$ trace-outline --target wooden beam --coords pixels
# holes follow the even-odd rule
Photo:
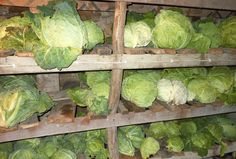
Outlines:
[[[138,112],[136,113],[132,112],[125,114],[118,113],[109,115],[107,117],[92,119],[86,125],[83,121],[87,119],[87,117],[83,117],[75,118],[74,122],[70,123],[50,123],[45,120],[39,122],[38,126],[36,127],[25,129],[18,128],[17,130],[13,129],[8,132],[5,128],[0,134],[0,142],[4,142],[30,138],[46,136],[75,132],[91,130],[105,128],[109,128],[122,126],[136,124],[141,124],[162,121],[173,120],[187,118],[198,117],[212,115],[229,113],[236,112],[236,106],[224,106],[217,104],[208,104],[204,106],[192,106],[188,108],[183,108],[172,111],[165,110],[161,111],[154,111],[148,110],[144,112]],[[113,130],[114,133],[114,129],[109,129]],[[116,141],[112,140],[110,141]]]
[[[112,42],[113,52],[114,55],[118,55],[123,54],[124,50],[124,32],[125,20],[126,16],[127,4],[124,2],[115,2],[115,10],[114,17]],[[109,85],[111,86],[109,98],[109,107],[111,110],[111,115],[116,114],[118,109],[120,99],[121,83],[122,83],[123,71],[122,69],[113,69],[112,72],[111,84]],[[117,138],[117,127],[111,127],[113,128],[108,128],[108,148],[110,153],[110,157],[113,159],[119,159],[118,143]],[[119,61],[119,56],[115,56],[118,57],[114,60]],[[116,64],[117,63],[114,63],[114,68]]]
[[[219,54],[199,54],[195,53],[173,54],[124,54],[102,55],[82,55],[78,57],[78,58],[69,68],[63,69],[60,71],[56,69],[48,70],[41,69],[35,62],[32,57],[20,57],[12,56],[0,58],[0,74],[10,74],[33,73],[38,73],[61,72],[86,71],[91,70],[100,70],[123,69],[137,69],[154,68],[177,67],[184,67],[207,66],[215,66],[232,65],[236,65],[236,51],[232,52]]]

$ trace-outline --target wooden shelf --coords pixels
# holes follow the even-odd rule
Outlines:
[[[198,154],[194,152],[184,152],[182,153],[177,153],[170,157],[166,157],[158,155],[154,157],[153,157],[149,159],[202,159],[202,157],[198,156]],[[220,146],[215,146],[215,147],[209,150],[208,151],[208,155],[206,156],[203,157],[206,158],[214,156],[219,156],[220,154]],[[226,143],[228,144],[227,149],[225,152],[226,153],[224,154],[229,153],[236,151],[236,142],[232,142],[230,143]]]
[[[40,118],[40,121],[36,122],[33,117],[33,122],[28,121],[21,124],[14,128],[8,129],[2,129],[0,135],[0,142],[12,141],[15,140],[45,136],[83,131],[91,130],[96,129],[116,127],[135,124],[141,124],[160,121],[174,120],[178,119],[204,116],[211,115],[236,112],[236,106],[224,106],[220,103],[215,103],[203,105],[199,105],[197,104],[190,107],[182,106],[176,107],[175,109],[169,110],[159,105],[155,105],[148,110],[141,112],[130,112],[111,114],[107,116],[101,117],[92,117],[88,116],[75,118],[73,115],[76,106],[69,104],[65,102],[59,102],[59,109],[57,105],[50,113]],[[68,113],[62,113],[66,111]]]
[[[175,50],[165,49],[158,49],[149,48],[145,49],[125,49],[125,54],[97,55],[99,54],[85,54],[78,57],[78,58],[69,68],[63,69],[60,71],[56,69],[49,70],[45,70],[39,67],[36,63],[32,57],[20,57],[16,56],[0,57],[0,74],[8,74],[31,73],[38,73],[61,72],[84,71],[93,70],[100,70],[123,69],[137,69],[154,68],[177,67],[184,67],[207,66],[236,65],[236,49],[218,49],[210,50],[209,54],[204,54],[192,53],[192,51],[188,49],[184,49],[177,52]]]
[[[103,0],[109,2],[115,1],[119,1],[133,3],[144,3],[148,4],[167,5],[174,6],[187,7],[206,8],[218,9],[231,10],[236,10],[236,1],[232,0],[226,0],[222,1],[216,0],[183,0],[179,1],[167,0]],[[25,0],[18,1],[10,0],[1,0],[0,3],[1,5],[18,6],[31,7],[35,7],[39,5],[43,5],[47,4],[49,0],[33,0],[29,1]],[[81,1],[78,1],[78,3],[82,3],[87,1],[85,0]]]

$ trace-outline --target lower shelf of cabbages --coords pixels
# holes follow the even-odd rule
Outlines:
[[[8,129],[4,128],[0,128],[0,142],[13,141],[22,139],[38,137],[54,135],[68,133],[91,130],[105,128],[116,127],[135,124],[141,124],[154,122],[161,121],[173,120],[185,118],[189,118],[196,117],[219,114],[236,112],[236,106],[225,106],[221,103],[217,102],[210,104],[199,104],[197,103],[190,106],[185,106],[185,105],[176,107],[173,109],[169,109],[165,106],[159,105],[161,104],[154,105],[149,109],[138,112],[124,111],[120,109],[119,113],[107,115],[108,116],[90,116],[89,114],[82,117],[75,117],[76,106],[69,101],[70,100],[62,95],[65,93],[58,92],[56,93],[51,93],[51,95],[58,104],[51,111],[47,113],[43,116],[39,118],[35,116],[28,120],[20,124],[13,128]],[[121,101],[119,108],[125,107]]]

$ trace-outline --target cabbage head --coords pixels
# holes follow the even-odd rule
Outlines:
[[[72,99],[73,102],[78,105],[82,107],[85,106],[87,106],[87,102],[86,102],[88,97],[91,93],[92,92],[88,89],[76,88],[71,88],[73,89],[69,89],[67,92],[68,95],[70,99]]]
[[[127,126],[121,127],[120,126],[119,131],[122,131],[125,135],[132,143],[132,144],[135,148],[139,149],[141,144],[143,140],[145,135],[144,134],[142,127],[137,125],[130,125],[132,126]]]
[[[135,148],[132,143],[130,139],[127,137],[126,136],[124,133],[125,132],[119,131],[118,132],[118,148],[120,153],[128,156],[134,156],[135,154]]]
[[[50,109],[53,105],[53,103],[49,96],[46,93],[38,91],[35,85],[35,81],[32,76],[5,76],[0,78],[0,126],[3,127],[11,127],[27,119],[33,115],[45,112],[45,111]]]
[[[156,123],[151,123],[148,129],[147,133],[150,137],[154,137],[156,139],[161,139],[165,137],[166,136],[167,128],[165,124],[163,123],[165,122],[154,122]]]
[[[199,53],[204,53],[208,52],[209,49],[211,44],[211,40],[206,36],[201,33],[194,33],[192,38],[187,46],[187,48],[191,48],[196,50]]]
[[[196,126],[195,122],[191,121],[184,121],[186,122],[181,122],[180,125],[180,129],[181,135],[183,135],[185,137],[189,137],[193,135],[197,132],[197,124]]]
[[[180,136],[181,135],[180,128],[180,127],[176,121],[167,121],[169,122],[165,122],[165,123],[167,130],[166,129],[166,134],[169,138],[172,137]]]
[[[157,95],[156,82],[153,82],[155,81],[149,79],[147,76],[140,74],[134,74],[125,78],[122,83],[122,89],[121,94],[123,98],[135,104],[139,107],[147,107],[151,106]]]
[[[19,149],[15,151],[10,154],[9,159],[33,159],[37,158],[37,156],[36,152],[32,149]]]
[[[9,156],[8,152],[4,151],[0,151],[0,159],[8,159],[8,155]]]
[[[58,151],[54,153],[52,157],[50,158],[53,159],[77,159],[76,154],[69,150],[65,149],[58,149]]]
[[[236,125],[234,124],[221,124],[221,125],[223,129],[223,133],[224,139],[231,141],[236,141]]]
[[[109,98],[110,87],[110,83],[100,82],[102,83],[98,83],[92,87],[92,93],[97,96],[99,97],[103,97],[107,99]]]
[[[140,149],[141,155],[143,159],[147,159],[150,157],[148,156],[155,155],[160,149],[160,145],[158,141],[151,137],[147,137],[149,138],[145,138],[142,143]]]
[[[159,14],[156,17],[155,22],[156,26],[153,30],[152,39],[152,41],[156,47],[161,48],[181,49],[186,47],[190,41],[194,32],[194,30],[191,23],[189,19],[183,15],[181,13],[169,10],[161,10]]]
[[[124,35],[124,43],[125,47],[135,48],[136,47],[142,47],[146,46],[150,43],[151,39],[151,29],[146,23],[142,21],[140,21],[136,22],[130,23],[125,26]]]
[[[220,35],[221,33],[222,39],[222,44],[223,42],[222,46],[224,47],[228,47],[235,48],[236,46],[236,16],[231,16],[233,17],[230,17],[221,21],[219,25]]]
[[[86,148],[85,153],[88,157],[89,156],[93,157],[99,154],[102,149],[104,149],[104,143],[99,139],[90,139],[92,140],[88,140],[86,143]]]
[[[232,90],[234,82],[234,74],[232,70],[228,67],[214,67],[210,69],[208,74],[208,78],[211,85],[213,87],[219,92],[222,93],[226,93]]]
[[[86,77],[87,85],[91,88],[95,85],[102,82],[109,83],[110,83],[111,76],[111,72],[109,71],[87,71],[89,72],[85,72]]]
[[[86,49],[90,50],[91,49],[97,45],[97,44],[105,42],[104,41],[104,34],[101,28],[94,22],[90,20],[86,20],[88,21],[84,21],[84,24],[86,28],[88,36],[88,43],[86,47]]]
[[[14,149],[17,150],[15,149],[19,149],[26,148],[24,149],[29,148],[34,148],[38,147],[40,143],[40,139],[38,138],[34,138],[32,139],[28,139],[16,141],[14,145]]]
[[[29,14],[29,18],[30,16],[33,24],[32,27],[34,31],[40,40],[40,42],[34,50],[34,56],[36,61],[38,65],[44,69],[51,69],[56,68],[60,70],[68,67],[77,59],[78,55],[82,53],[83,48],[87,45],[87,32],[84,24],[81,20],[77,12],[75,3],[62,1],[56,3],[52,2],[47,6],[39,7],[40,13],[36,14]]]
[[[172,137],[168,139],[167,142],[167,148],[169,152],[181,152],[184,148],[184,144],[183,140],[179,137]]]
[[[194,99],[202,103],[211,103],[215,101],[218,95],[218,94],[217,90],[213,87],[211,85],[208,79],[206,78],[195,78],[197,79],[192,79],[189,83],[187,87],[188,89],[189,95],[188,100],[192,100]]]
[[[158,92],[157,99],[161,101],[163,101],[167,103],[171,103],[175,105],[178,105],[186,103],[188,95],[187,89],[184,84],[180,81],[173,80],[173,81],[166,79],[162,79],[157,82],[157,88]]]

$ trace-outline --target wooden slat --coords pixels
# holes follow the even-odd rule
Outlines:
[[[37,115],[35,115],[33,116],[20,124],[19,127],[23,129],[33,128],[34,127],[38,126],[39,123]]]
[[[120,55],[116,54],[110,55],[81,55],[69,68],[63,69],[60,72],[56,69],[48,70],[44,70],[39,67],[35,62],[33,58],[29,57],[14,57],[16,56],[10,57],[0,58],[0,74],[10,74],[29,73],[64,72],[78,71],[97,70],[125,69],[155,68],[176,67],[183,67],[206,66],[211,66],[232,65],[236,65],[236,51],[234,52],[230,51],[229,53],[215,54],[183,54],[137,54],[126,54]]]
[[[131,112],[127,114],[122,114],[118,113],[109,115],[105,118],[90,119],[89,123],[84,123],[84,120],[88,117],[75,118],[74,122],[65,124],[61,123],[49,123],[45,121],[41,121],[38,126],[33,128],[27,129],[23,129],[13,130],[9,132],[5,133],[0,133],[0,142],[3,142],[17,140],[27,138],[39,137],[44,136],[75,132],[91,130],[105,128],[116,127],[135,124],[140,124],[161,121],[174,120],[178,119],[196,117],[211,115],[236,112],[236,106],[220,106],[217,104],[208,104],[203,107],[198,107],[192,106],[189,108],[184,108],[173,111],[163,110],[165,111],[153,111],[147,110],[149,111],[135,113]]]
[[[179,153],[176,155],[170,157],[158,156],[151,157],[150,159],[202,159],[202,157],[198,156],[198,154],[194,152],[181,152],[181,154]],[[208,153],[206,157],[205,155],[204,158],[213,157],[211,156],[216,156],[220,155],[220,146],[215,146],[215,147],[209,150],[208,149]],[[227,150],[226,149],[225,154],[228,153],[236,151],[236,142],[230,142],[232,143],[228,143]]]
[[[69,123],[74,121],[75,120],[75,116],[76,106],[73,104],[66,102],[67,103],[63,102],[58,105],[54,107],[53,108],[49,113],[48,118],[47,116],[47,121],[50,123]]]
[[[55,73],[51,74],[37,74],[36,76],[37,82],[37,86],[39,90],[46,92],[55,92],[60,90],[59,81],[59,75],[58,73]]]
[[[236,10],[236,2],[233,0],[226,0],[222,1],[216,0],[180,0],[182,1],[176,0],[104,0],[104,2],[107,1],[119,1],[128,2],[143,3],[152,4],[165,5],[176,6],[189,7],[206,8],[221,9],[232,10]],[[40,5],[47,4],[48,0],[29,0],[31,1],[25,0],[1,0],[0,3],[2,5],[21,6],[31,7],[35,7],[38,5]]]
[[[125,20],[126,16],[127,4],[124,2],[115,2],[115,10],[114,17],[112,41],[113,54],[115,55],[119,55],[123,53],[124,51],[124,32]],[[123,72],[123,70],[119,69],[112,69],[112,73],[111,84],[109,99],[109,107],[111,110],[111,115],[116,114],[118,109],[120,98],[121,87]],[[117,127],[111,127],[113,128],[108,128],[107,133],[108,131],[108,147],[111,159],[119,159],[119,155],[117,137]],[[114,59],[118,62],[119,62],[119,59]]]
[[[236,10],[236,1],[234,0],[226,0],[222,1],[216,0],[118,0],[120,1],[134,3],[143,3],[150,4],[167,5],[174,6],[191,7],[204,8],[221,9],[232,10]],[[119,1],[117,0],[104,0],[107,1]]]

